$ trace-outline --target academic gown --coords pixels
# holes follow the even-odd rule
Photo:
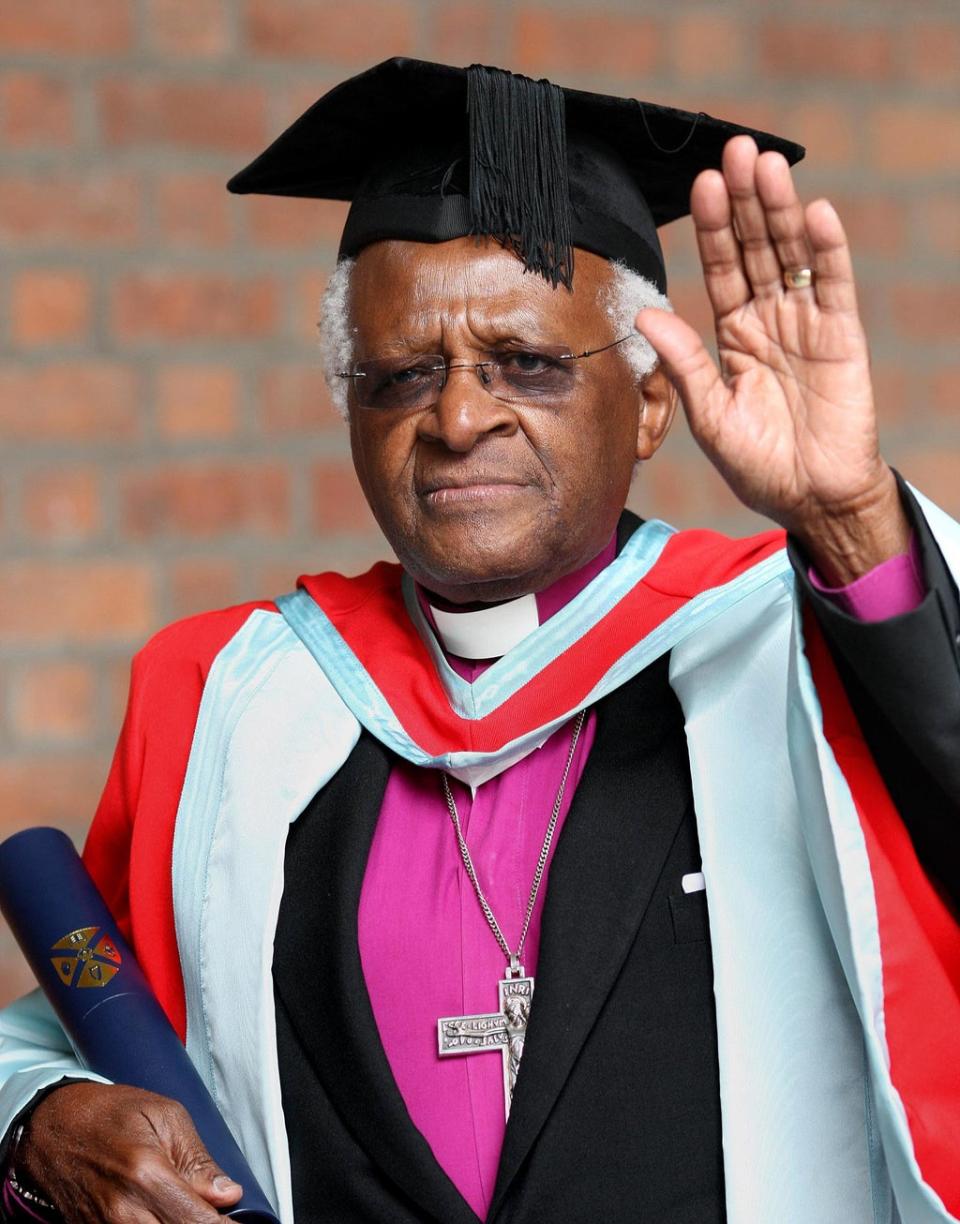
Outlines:
[[[509,1224],[595,1220],[703,1224],[725,1219],[717,1033],[706,893],[683,893],[680,879],[701,866],[683,716],[668,679],[669,657],[665,655],[596,705],[596,738],[557,848],[544,907],[537,992],[488,1221]],[[296,822],[288,841],[274,964],[278,1051],[298,1224],[332,1221],[465,1222],[477,1220],[411,1122],[383,1052],[363,978],[357,941],[357,909],[368,855],[393,757],[365,731],[347,761]],[[960,781],[955,735],[960,722],[959,614],[955,587],[919,512],[906,490],[929,593],[915,613],[877,624],[858,623],[812,589],[800,551],[790,549],[795,571],[819,619],[860,723],[926,868],[956,900],[960,895],[957,821]],[[626,514],[620,528],[621,543],[638,524]]]
[[[597,705],[598,736],[556,852],[544,910],[537,996],[492,1215],[505,1219],[639,1218],[638,1194],[660,1220],[684,1220],[684,1193],[701,1195],[692,1217],[702,1221],[720,1197],[733,1224],[896,1224],[896,1199],[910,1224],[960,1220],[953,1124],[958,1106],[960,931],[930,880],[957,905],[958,728],[960,724],[956,590],[933,538],[960,575],[960,528],[927,502],[930,533],[908,493],[929,593],[915,613],[865,626],[816,600],[795,557],[798,581],[823,624],[872,756],[809,616],[801,618],[778,532],[741,542],[644,523],[596,582],[474,686],[457,689],[404,609],[401,575],[386,565],[359,579],[305,579],[298,595],[204,615],[165,629],[137,658],[125,728],[84,855],[150,982],[286,1224],[320,1210],[333,1219],[462,1220],[464,1208],[411,1127],[391,1082],[358,972],[355,905],[389,762],[379,744],[456,774],[493,751],[501,762],[586,703]],[[39,1092],[65,1076],[84,1075],[49,1007],[35,993],[0,1012],[0,1127],[5,1129]],[[699,858],[682,802],[692,781],[712,932],[713,1004],[696,894],[680,899],[669,891]],[[658,708],[666,745],[643,779],[623,780],[645,749],[618,702]],[[309,1200],[311,1168],[344,1172],[329,1201],[292,1205],[290,1146],[297,1194]],[[668,734],[677,714],[655,681],[665,669],[684,714],[690,781]],[[639,1167],[645,1180],[605,1199],[586,1158],[610,1180]],[[701,1059],[718,1059],[726,1186],[718,1186],[717,1082]],[[277,931],[288,837],[319,853],[291,859],[282,931]],[[680,1183],[657,1182],[660,1165],[694,1153]],[[328,816],[339,789],[363,810],[350,822]],[[386,666],[374,676],[357,663],[387,645]],[[678,1034],[708,1025],[715,1003],[716,1043]],[[415,723],[426,692],[436,692],[432,724]],[[638,1042],[644,1055],[619,1077],[616,1062]],[[623,830],[614,852],[603,833],[615,814]],[[489,709],[508,683],[510,718]],[[387,721],[392,700],[409,721]],[[675,990],[644,990],[656,978]],[[363,787],[345,787],[356,767]]]

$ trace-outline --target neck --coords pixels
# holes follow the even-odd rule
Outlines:
[[[600,552],[576,570],[558,579],[538,592],[496,601],[455,604],[418,586],[418,596],[423,610],[448,655],[465,659],[490,661],[503,655],[561,609],[592,581],[615,558],[616,538],[614,534]]]

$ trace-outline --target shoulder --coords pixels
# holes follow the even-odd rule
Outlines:
[[[201,687],[215,658],[257,612],[278,615],[277,607],[271,600],[247,602],[227,608],[198,614],[172,623],[155,633],[135,655],[132,664],[132,679],[135,687],[145,684],[158,677],[169,679],[175,676],[181,680],[191,679]]]
[[[160,764],[162,775],[181,779],[210,670],[216,658],[255,613],[279,615],[271,601],[252,601],[229,608],[200,614],[172,623],[152,636],[132,660],[127,708],[116,755],[123,767],[120,772],[130,780],[139,779],[151,758]],[[128,798],[127,807],[137,806]]]
[[[255,612],[277,613],[277,605],[270,600],[254,600],[212,612],[202,612],[167,625],[152,636],[133,657],[133,666],[147,672],[155,667],[174,667],[191,666],[200,667],[205,674],[220,651],[240,631]]]

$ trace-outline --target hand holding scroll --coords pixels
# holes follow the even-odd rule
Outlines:
[[[16,1171],[56,1207],[67,1224],[102,1224],[123,1221],[152,1224],[217,1224],[221,1219],[218,1209],[235,1205],[243,1190],[217,1167],[203,1146],[184,1107],[172,1100],[131,1087],[78,1081],[61,1086],[44,1098],[33,1112],[16,1153]]]

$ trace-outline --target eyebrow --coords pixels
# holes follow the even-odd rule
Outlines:
[[[546,320],[526,307],[518,306],[516,308],[479,317],[471,316],[471,323],[485,333],[494,334],[504,338],[529,340],[535,336],[546,343],[547,337],[542,333]]]
[[[487,343],[500,345],[507,344],[554,344],[566,343],[565,339],[544,332],[545,321],[522,306],[511,310],[479,318],[475,316],[470,319],[471,329],[475,329],[481,338],[488,338]],[[400,335],[385,343],[380,351],[386,355],[393,353],[432,353],[442,346],[437,331],[432,331],[429,339],[412,335]]]

